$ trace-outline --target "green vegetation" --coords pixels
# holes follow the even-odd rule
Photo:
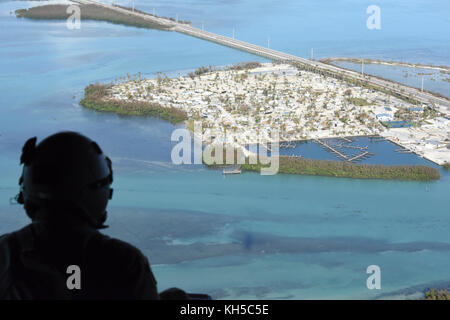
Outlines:
[[[279,156],[279,173],[323,176],[340,177],[366,179],[384,179],[407,180],[414,180],[421,181],[436,180],[440,178],[440,173],[437,169],[427,166],[394,166],[378,165],[356,164],[346,162],[322,160],[315,160],[289,157],[285,156]],[[254,165],[244,164],[241,170],[254,171],[260,171],[262,166],[259,164]]]
[[[186,122],[186,127],[190,132],[194,132],[195,127],[194,126],[194,120],[190,119],[189,118]]]
[[[433,288],[425,292],[425,300],[450,300],[450,293],[445,289],[439,289],[441,290],[433,289]]]
[[[229,67],[224,69],[225,70],[233,70],[237,71],[254,69],[262,66],[261,63],[257,62],[244,62],[242,63],[237,63]],[[194,71],[188,73],[188,76],[193,79],[198,76],[215,71],[216,69],[212,66],[203,66],[198,68]]]
[[[357,164],[339,161],[319,160],[308,159],[285,156],[279,156],[279,168],[278,172],[284,174],[291,174],[335,177],[365,179],[407,180],[424,181],[437,180],[441,177],[439,170],[428,166],[397,166],[377,165]],[[260,164],[249,164],[249,160],[247,157],[241,167],[241,171],[249,171],[260,172],[261,168],[265,166]],[[226,162],[226,151],[224,148],[223,153],[223,162],[220,164],[213,163],[208,164],[204,155],[203,162],[208,168],[217,169],[229,166]],[[228,162],[237,163],[238,154],[235,149],[233,160]],[[211,153],[213,158],[215,155],[214,149]]]
[[[164,29],[168,29],[168,27],[136,16],[132,16],[102,7],[89,4],[79,4],[81,12],[82,19],[87,20],[105,21],[117,24],[145,28]],[[43,20],[62,20],[66,19],[71,15],[66,12],[68,5],[56,4],[58,5],[46,5],[34,7],[27,9],[20,9],[15,11],[16,16],[19,18],[25,18]]]
[[[193,72],[189,72],[188,75],[191,79],[195,78],[196,76],[200,76],[202,75],[213,71],[213,67],[212,66],[206,67],[203,66],[198,68]]]
[[[446,170],[450,170],[450,162],[447,162],[443,164],[443,168]]]
[[[367,106],[371,104],[363,98],[351,97],[346,99],[348,100],[347,101],[352,104],[356,106]]]
[[[243,70],[248,70],[260,67],[262,66],[261,63],[257,62],[246,62],[242,63],[237,63],[230,67],[229,70],[238,70],[236,71]]]
[[[108,99],[107,85],[101,84],[91,84],[85,88],[85,97],[79,102],[82,106],[99,111],[106,112],[113,112],[122,115],[151,116],[163,119],[171,122],[172,123],[178,123],[188,119],[185,111],[173,107],[167,108],[157,103],[152,103],[140,101],[124,101],[113,99]]]

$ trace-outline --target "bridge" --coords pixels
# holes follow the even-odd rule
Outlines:
[[[159,24],[169,30],[181,33],[244,51],[276,61],[287,61],[299,63],[323,72],[329,72],[367,83],[390,91],[405,97],[412,97],[413,99],[425,104],[433,103],[439,106],[440,111],[447,115],[450,115],[450,100],[427,92],[423,92],[419,89],[410,87],[405,85],[365,74],[361,74],[355,71],[349,70],[320,62],[307,59],[286,53],[260,46],[196,28],[186,24],[164,18],[157,17],[152,15],[91,0],[75,0],[73,1],[82,4],[89,4],[98,6]]]

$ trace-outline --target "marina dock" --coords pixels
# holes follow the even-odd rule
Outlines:
[[[344,154],[337,150],[333,147],[329,145],[329,144],[318,139],[313,139],[313,141],[317,143],[332,153],[342,160],[347,161],[348,161],[348,157]]]
[[[350,162],[355,161],[359,159],[363,158],[368,155],[369,155],[369,152],[365,151],[367,152],[363,152],[363,153],[353,157],[347,160]]]
[[[374,155],[374,154],[368,151],[368,146],[363,147],[359,146],[346,145],[342,144],[337,145],[338,147],[343,148],[347,148],[358,149],[362,151],[364,151],[363,152],[357,155],[349,155],[345,154],[329,144],[325,142],[318,139],[313,139],[313,141],[320,145],[325,149],[330,152],[334,154],[340,159],[344,161],[353,162],[361,161],[362,160]],[[348,141],[353,142],[353,141],[347,138],[348,139],[344,141]]]

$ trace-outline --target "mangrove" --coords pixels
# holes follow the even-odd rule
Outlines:
[[[168,30],[167,26],[135,16],[128,15],[124,13],[118,12],[107,8],[89,4],[76,4],[80,7],[81,15],[81,19],[88,20],[103,21],[121,25],[145,28]],[[15,11],[16,17],[40,20],[65,20],[71,15],[66,12],[69,5],[59,4],[46,5],[28,8],[29,9],[19,9]]]
[[[187,120],[187,115],[185,111],[171,107],[165,107],[157,103],[152,102],[134,101],[133,100],[127,101],[119,100],[108,98],[108,85],[102,84],[91,84],[85,88],[84,93],[85,93],[84,98],[80,101],[80,105],[87,108],[103,112],[112,112],[121,115],[148,116],[160,118],[168,121],[174,124]]]
[[[357,164],[343,161],[319,160],[285,156],[279,156],[279,168],[278,173],[285,174],[310,175],[315,176],[322,176],[346,178],[365,179],[405,180],[424,181],[439,180],[441,175],[439,170],[430,166],[418,165],[402,165],[398,166],[388,165]],[[262,164],[249,164],[247,158],[241,166],[241,170],[251,172],[259,172],[263,166]],[[211,168],[215,168],[224,167],[221,165],[213,164],[207,166]]]

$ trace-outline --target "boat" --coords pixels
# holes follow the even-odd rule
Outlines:
[[[241,174],[242,172],[240,168],[241,168],[240,164],[237,168],[228,170],[224,169],[223,171],[223,175],[230,175],[237,174]]]

